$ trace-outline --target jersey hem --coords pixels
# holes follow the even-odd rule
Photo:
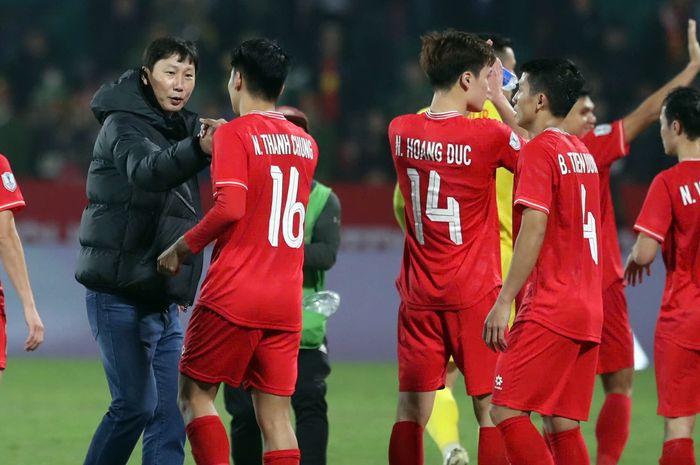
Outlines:
[[[266,322],[249,320],[232,315],[220,306],[212,302],[200,299],[197,303],[197,306],[201,305],[218,314],[225,319],[236,325],[257,329],[262,329],[295,332],[301,331],[302,327],[301,323],[288,325],[278,324],[273,324]]]
[[[587,334],[570,331],[563,328],[555,324],[548,320],[541,318],[516,318],[515,323],[529,321],[540,325],[551,331],[555,332],[559,335],[573,340],[589,342],[600,344],[601,336],[595,336]]]

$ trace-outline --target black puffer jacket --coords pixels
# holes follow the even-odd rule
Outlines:
[[[192,304],[202,269],[202,255],[189,259],[176,277],[166,277],[157,273],[156,262],[158,255],[201,218],[200,194],[196,174],[208,164],[209,158],[201,149],[196,134],[198,127],[196,114],[183,110],[171,118],[162,112],[149,91],[142,87],[137,69],[125,72],[116,82],[101,87],[93,97],[91,108],[102,127],[95,144],[87,180],[88,204],[82,215],[79,233],[81,247],[75,276],[78,281],[90,289],[116,294],[150,306],[156,312],[172,303]]]

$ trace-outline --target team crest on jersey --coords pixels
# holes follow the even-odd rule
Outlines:
[[[11,192],[15,191],[17,187],[16,181],[14,176],[13,173],[9,172],[4,172],[1,176],[3,185],[5,189]]]
[[[611,133],[612,131],[612,126],[609,124],[601,124],[603,125],[599,125],[594,128],[594,134],[596,137],[605,136]]]
[[[515,150],[520,150],[521,148],[521,143],[519,138],[515,132],[511,132],[510,141],[510,146]]]

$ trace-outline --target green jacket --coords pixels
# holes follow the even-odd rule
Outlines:
[[[325,289],[325,271],[334,263],[339,243],[339,201],[330,188],[314,180],[306,211],[305,222],[305,251],[303,293],[304,297]],[[302,310],[303,324],[301,339],[301,349],[314,349],[319,347],[323,344],[326,334],[326,323],[327,317],[313,312]],[[328,236],[321,239],[313,235],[320,230]],[[312,247],[322,245],[324,250],[320,251]],[[322,219],[322,215],[329,216],[331,217]],[[325,220],[322,226],[319,219]],[[324,244],[319,243],[322,239]]]

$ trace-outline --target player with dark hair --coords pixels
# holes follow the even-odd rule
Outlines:
[[[690,84],[697,75],[700,68],[700,46],[697,39],[695,20],[688,23],[688,39],[689,63],[683,70],[666,84],[644,100],[640,105],[627,115],[609,124],[596,125],[595,107],[587,89],[578,100],[565,120],[566,131],[579,136],[595,159],[599,170],[601,203],[601,224],[603,248],[601,254],[603,279],[602,283],[604,322],[597,371],[601,378],[606,398],[598,417],[596,426],[597,450],[596,465],[617,465],[630,433],[632,387],[634,368],[634,345],[624,290],[623,270],[610,185],[611,164],[629,153],[629,144],[648,127],[658,120],[664,98],[672,88]]]
[[[578,422],[587,419],[592,396],[602,323],[601,273],[599,263],[600,244],[598,178],[596,162],[578,138],[560,130],[564,119],[580,95],[585,81],[575,65],[568,60],[542,59],[523,64],[518,93],[514,99],[518,123],[534,137],[524,148],[518,162],[514,207],[521,209],[522,217],[509,272],[496,302],[484,323],[483,337],[489,347],[500,352],[495,372],[491,416],[503,436],[509,461],[518,465],[581,465],[590,463]],[[552,453],[528,417],[532,411],[544,416],[545,431],[549,434]],[[527,281],[528,285],[510,333],[506,336],[511,305]]]
[[[678,157],[678,164],[660,173],[654,178],[634,227],[639,234],[626,264],[625,277],[632,286],[641,283],[645,273],[650,274],[649,266],[654,260],[660,244],[666,271],[666,282],[655,334],[655,367],[658,398],[658,414],[664,417],[664,442],[660,465],[695,465],[693,434],[696,417],[700,410],[700,286],[700,91],[694,88],[682,87],[671,92],[664,101],[660,118],[662,138],[665,154]]]
[[[302,275],[305,214],[318,154],[316,143],[305,131],[288,121],[275,108],[289,69],[290,57],[274,42],[266,39],[247,40],[233,51],[228,89],[233,110],[239,117],[217,129],[214,136],[212,167],[214,205],[201,222],[181,237],[158,258],[159,270],[176,274],[183,260],[216,239],[211,264],[201,288],[201,293],[187,330],[180,367],[179,401],[194,459],[198,465],[217,465],[229,463],[229,445],[225,429],[213,404],[221,382],[250,389],[264,444],[263,462],[267,465],[299,465],[300,454],[289,416],[290,398],[295,388],[301,325]]]
[[[398,116],[389,125],[389,138],[400,190],[405,200],[406,235],[403,262],[397,283],[401,301],[398,318],[399,395],[396,423],[393,428],[389,448],[389,464],[394,465],[415,465],[423,463],[423,429],[431,414],[436,390],[444,388],[447,363],[451,355],[464,376],[468,395],[472,397],[475,413],[480,426],[479,445],[479,463],[485,465],[506,464],[502,441],[488,414],[495,356],[480,340],[481,327],[501,285],[498,218],[495,195],[495,172],[498,167],[513,168],[523,140],[507,126],[492,119],[466,119],[467,112],[481,110],[487,97],[499,100],[505,107],[510,106],[500,90],[501,77],[493,50],[486,42],[471,34],[450,30],[423,35],[420,63],[434,90],[432,103],[426,113]]]

